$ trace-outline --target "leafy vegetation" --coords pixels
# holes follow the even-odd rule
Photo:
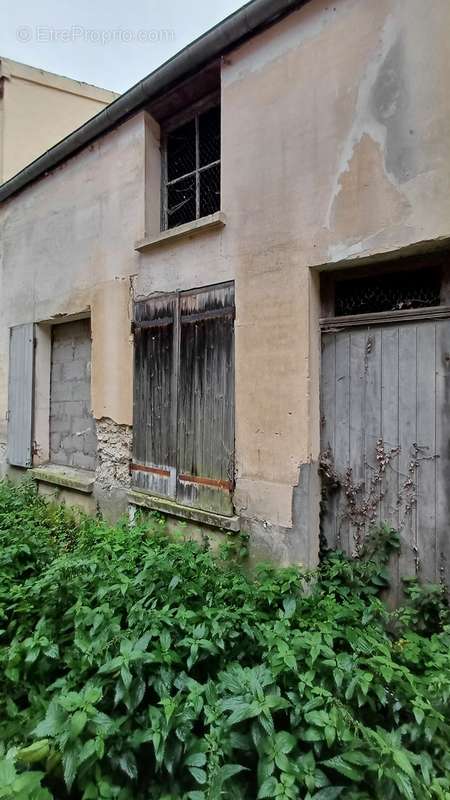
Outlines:
[[[204,546],[164,536],[164,522],[156,518],[131,528],[124,522],[112,528],[99,520],[75,519],[66,509],[46,503],[28,484],[14,489],[3,482],[0,486],[0,798],[23,800],[94,800],[98,798],[202,800],[253,798],[285,800],[450,799],[450,632],[448,612],[440,590],[409,583],[410,604],[396,613],[389,612],[378,596],[386,584],[386,566],[390,551],[399,546],[395,532],[385,528],[375,532],[358,561],[330,552],[316,575],[261,566],[251,578],[232,559],[215,558]]]

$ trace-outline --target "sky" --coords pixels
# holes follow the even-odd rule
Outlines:
[[[123,92],[193,40],[241,6],[243,2],[239,0],[148,0],[0,0],[0,57],[5,57],[118,92]]]

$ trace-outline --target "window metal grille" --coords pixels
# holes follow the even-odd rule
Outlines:
[[[164,228],[172,228],[220,210],[220,107],[216,106],[195,115],[192,119],[169,132],[166,137],[165,157],[164,206],[163,222]]]
[[[428,269],[409,272],[405,270],[395,274],[388,274],[367,278],[361,278],[337,281],[335,285],[335,315],[339,316],[402,310],[416,308],[436,306],[440,305],[440,294],[441,278],[439,270]]]

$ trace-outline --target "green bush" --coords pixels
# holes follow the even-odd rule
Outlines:
[[[3,482],[0,495],[0,797],[21,800],[94,800],[98,798],[195,800],[277,798],[281,800],[334,800],[450,798],[450,630],[447,609],[438,592],[410,586],[411,605],[390,614],[378,596],[385,585],[388,553],[399,545],[395,533],[385,528],[374,533],[361,560],[351,561],[338,552],[329,554],[317,574],[303,575],[294,568],[278,570],[262,565],[251,578],[233,560],[216,558],[203,546],[164,536],[164,522],[156,518],[131,528],[124,522],[111,528],[101,521],[79,518],[42,500],[28,484],[14,489]]]

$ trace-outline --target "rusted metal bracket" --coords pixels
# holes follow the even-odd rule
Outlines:
[[[232,485],[230,481],[223,480],[204,477],[185,474],[180,474],[179,479],[181,482],[185,482],[208,486],[216,488],[230,492],[232,489]]]
[[[157,467],[144,465],[132,462],[130,467],[131,471],[140,471],[158,475],[169,478],[171,474],[170,470]]]

